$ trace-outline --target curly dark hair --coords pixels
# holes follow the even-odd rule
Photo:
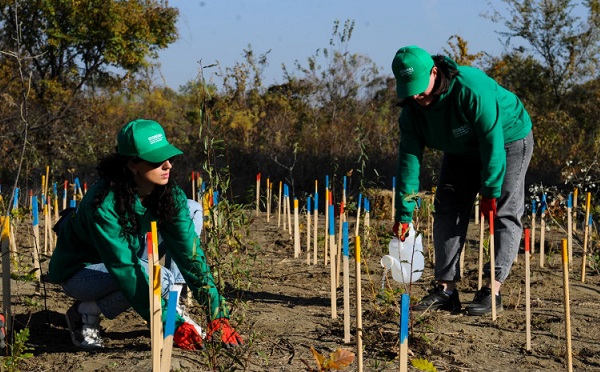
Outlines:
[[[137,186],[134,180],[134,177],[127,165],[129,161],[138,162],[144,160],[134,157],[126,156],[115,153],[100,160],[97,168],[100,178],[105,181],[105,186],[96,196],[93,205],[96,209],[102,204],[109,192],[114,192],[115,209],[119,216],[119,223],[122,228],[121,235],[127,235],[140,234],[140,229],[139,222],[134,212],[133,207],[137,193]],[[143,204],[157,219],[158,225],[162,222],[171,220],[176,214],[176,207],[173,190],[176,185],[171,177],[165,186],[156,186],[150,195],[144,198]]]

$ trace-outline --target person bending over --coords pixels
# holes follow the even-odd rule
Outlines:
[[[392,69],[396,80],[397,96],[402,100],[399,121],[401,135],[397,168],[398,189],[394,233],[403,240],[408,231],[414,208],[414,198],[409,197],[419,191],[419,172],[425,147],[442,150],[443,158],[435,195],[433,236],[435,253],[435,285],[426,296],[414,306],[414,310],[439,309],[458,311],[461,307],[456,281],[460,280],[459,259],[465,240],[473,204],[478,192],[482,195],[480,208],[487,221],[490,212],[494,214],[495,236],[495,284],[489,281],[475,293],[473,302],[466,306],[467,314],[481,315],[491,312],[491,296],[495,294],[497,310],[502,310],[500,290],[502,284],[507,278],[519,248],[522,231],[521,218],[524,212],[525,176],[533,151],[532,123],[528,114],[518,97],[498,84],[482,71],[472,67],[461,66],[446,56],[433,56],[418,46],[408,46],[399,49],[393,58]],[[489,262],[484,269],[489,278]]]

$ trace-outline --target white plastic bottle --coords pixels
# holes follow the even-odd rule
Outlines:
[[[404,283],[415,282],[421,277],[424,267],[424,258],[422,240],[421,235],[417,236],[412,224],[409,225],[409,234],[403,243],[396,236],[390,241],[389,248],[389,255],[384,256],[381,260],[381,265],[392,272],[392,277],[396,282]]]

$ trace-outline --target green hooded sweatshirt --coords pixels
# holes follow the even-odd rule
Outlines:
[[[460,73],[451,81],[449,90],[427,107],[422,107],[412,102],[402,109],[399,119],[399,123],[401,135],[397,168],[397,184],[396,221],[403,223],[410,223],[416,202],[411,196],[419,192],[419,181],[420,167],[425,147],[440,150],[449,154],[471,155],[480,156],[482,165],[481,175],[482,195],[489,198],[499,198],[506,168],[505,144],[525,138],[530,132],[532,128],[531,120],[522,103],[516,95],[502,87],[494,80],[478,69],[466,66],[458,66],[452,59],[446,58],[447,63],[457,68]]]
[[[158,221],[142,204],[140,199],[136,197],[134,209],[141,231],[140,235],[123,235],[115,207],[114,192],[109,192],[99,208],[93,206],[94,197],[105,187],[104,181],[99,181],[88,191],[75,212],[65,222],[58,235],[57,245],[50,260],[48,279],[54,283],[61,283],[67,280],[80,270],[91,264],[104,263],[108,271],[119,285],[122,292],[136,312],[142,316],[146,321],[150,322],[148,276],[141,264],[138,254],[144,248],[141,243],[146,233],[151,231],[151,221]],[[178,266],[187,284],[198,302],[207,307],[209,320],[228,316],[225,300],[218,292],[190,216],[186,196],[180,188],[176,187],[173,191],[178,212],[172,221],[160,223],[157,228],[169,253]],[[166,319],[166,301],[162,300],[163,313],[163,323]],[[176,328],[185,321],[177,314]]]

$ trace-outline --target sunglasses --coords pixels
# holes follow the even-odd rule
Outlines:
[[[145,161],[144,159],[144,162],[151,166],[153,168],[158,168],[162,166],[166,161],[169,161],[172,166],[174,163],[174,157],[173,157],[161,162],[153,162]]]

